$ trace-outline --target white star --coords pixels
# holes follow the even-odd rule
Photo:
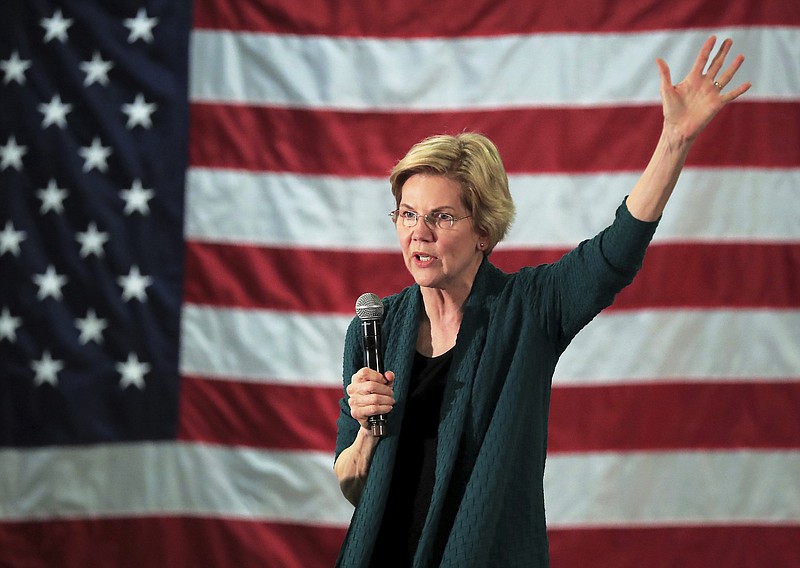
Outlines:
[[[0,69],[2,69],[4,73],[4,84],[8,84],[12,81],[15,81],[22,86],[26,81],[25,72],[31,65],[30,60],[23,60],[19,58],[19,54],[16,49],[12,54],[8,60],[0,60]]]
[[[13,317],[7,307],[5,306],[0,314],[0,341],[7,339],[12,343],[16,342],[16,329],[21,326],[22,320],[18,317]]]
[[[61,300],[63,296],[61,289],[67,283],[68,279],[66,276],[60,275],[55,272],[55,268],[50,264],[45,273],[33,275],[33,280],[39,288],[37,295],[38,300],[43,300],[50,296],[57,300]]]
[[[114,65],[113,62],[103,60],[99,52],[95,51],[90,61],[80,63],[80,68],[86,75],[84,82],[84,86],[89,86],[96,82],[106,86],[109,82],[108,73]]]
[[[154,190],[143,188],[142,184],[140,179],[135,179],[130,189],[124,189],[120,191],[120,196],[125,202],[124,214],[129,215],[136,211],[144,215],[149,215],[149,209],[148,201],[154,197]]]
[[[64,368],[64,363],[59,360],[53,360],[49,351],[45,351],[41,359],[37,361],[31,361],[31,367],[35,373],[34,381],[37,387],[47,382],[54,386],[58,384],[57,374]]]
[[[148,18],[145,8],[140,8],[135,18],[126,18],[123,23],[130,31],[127,42],[133,44],[136,40],[141,39],[147,43],[153,42],[153,36],[152,31],[159,21],[157,17]]]
[[[77,318],[75,321],[76,328],[80,331],[79,342],[83,345],[87,344],[90,340],[99,344],[103,343],[103,331],[108,325],[107,320],[98,318],[93,309],[89,309],[85,318]]]
[[[19,256],[21,251],[20,247],[20,243],[26,239],[26,233],[23,231],[16,231],[12,222],[7,220],[4,230],[0,232],[0,256],[3,256],[6,252],[10,252],[14,256]]]
[[[22,158],[27,152],[27,147],[18,145],[14,136],[10,136],[6,144],[0,147],[0,172],[10,167],[12,167],[18,171],[22,170],[23,165]]]
[[[92,142],[91,146],[85,147],[80,147],[79,152],[80,156],[85,160],[83,168],[83,172],[88,172],[95,168],[104,173],[108,168],[107,159],[112,153],[111,148],[102,145],[101,140],[96,136]]]
[[[76,240],[80,243],[81,247],[80,254],[81,258],[85,258],[90,255],[94,254],[98,257],[104,257],[104,251],[103,246],[109,239],[108,233],[98,231],[96,224],[91,221],[85,232],[76,232]]]
[[[117,363],[115,367],[120,376],[119,386],[123,389],[131,385],[135,386],[141,390],[146,387],[144,376],[149,372],[151,368],[149,364],[138,360],[138,356],[134,353],[129,353],[127,361]]]
[[[152,284],[153,278],[149,276],[141,274],[138,266],[134,265],[130,270],[127,276],[121,276],[117,278],[117,282],[123,289],[122,296],[122,300],[126,302],[133,298],[145,303],[147,299],[146,288]]]
[[[40,22],[41,26],[45,28],[44,42],[47,43],[53,39],[57,39],[63,43],[68,39],[67,32],[68,28],[73,24],[73,19],[66,19],[64,18],[60,9],[58,9],[51,18],[43,18]]]
[[[62,129],[66,127],[66,116],[72,109],[72,105],[61,101],[59,94],[54,95],[49,103],[42,103],[38,105],[38,109],[44,116],[42,123],[42,128],[44,129],[54,124]]]
[[[127,103],[122,105],[122,111],[129,117],[126,125],[129,130],[138,125],[148,129],[152,127],[151,115],[157,108],[156,103],[147,103],[141,93],[138,93],[133,103]]]
[[[59,214],[64,212],[63,200],[67,197],[69,193],[66,189],[58,188],[56,181],[54,179],[50,179],[47,188],[38,190],[37,192],[37,196],[42,202],[40,209],[40,214],[44,214],[52,210]]]

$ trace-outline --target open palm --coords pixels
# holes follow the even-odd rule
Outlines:
[[[683,140],[694,140],[721,109],[729,102],[737,98],[752,86],[748,81],[727,92],[722,92],[733,78],[744,60],[742,55],[736,56],[731,64],[720,74],[725,60],[732,45],[732,40],[726,38],[709,65],[708,61],[716,41],[716,36],[711,36],[702,47],[692,68],[685,78],[678,85],[673,85],[669,68],[665,61],[661,59],[657,60],[661,82],[661,91],[664,119],[664,127]]]

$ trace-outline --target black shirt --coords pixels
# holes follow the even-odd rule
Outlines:
[[[452,349],[445,354],[431,358],[416,353],[410,380],[408,397],[400,435],[394,469],[385,511],[372,555],[371,565],[383,568],[390,566],[411,566],[428,510],[433,489],[438,428],[442,401],[447,375],[452,359]]]

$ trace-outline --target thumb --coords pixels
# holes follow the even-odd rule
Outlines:
[[[666,62],[662,58],[657,58],[656,61],[661,81],[661,87],[662,91],[672,87],[672,83],[671,74],[670,70]]]

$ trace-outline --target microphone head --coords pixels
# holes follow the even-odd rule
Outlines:
[[[378,296],[373,293],[364,293],[357,299],[355,307],[356,314],[362,321],[367,320],[378,320],[382,317],[384,310],[383,304]]]

